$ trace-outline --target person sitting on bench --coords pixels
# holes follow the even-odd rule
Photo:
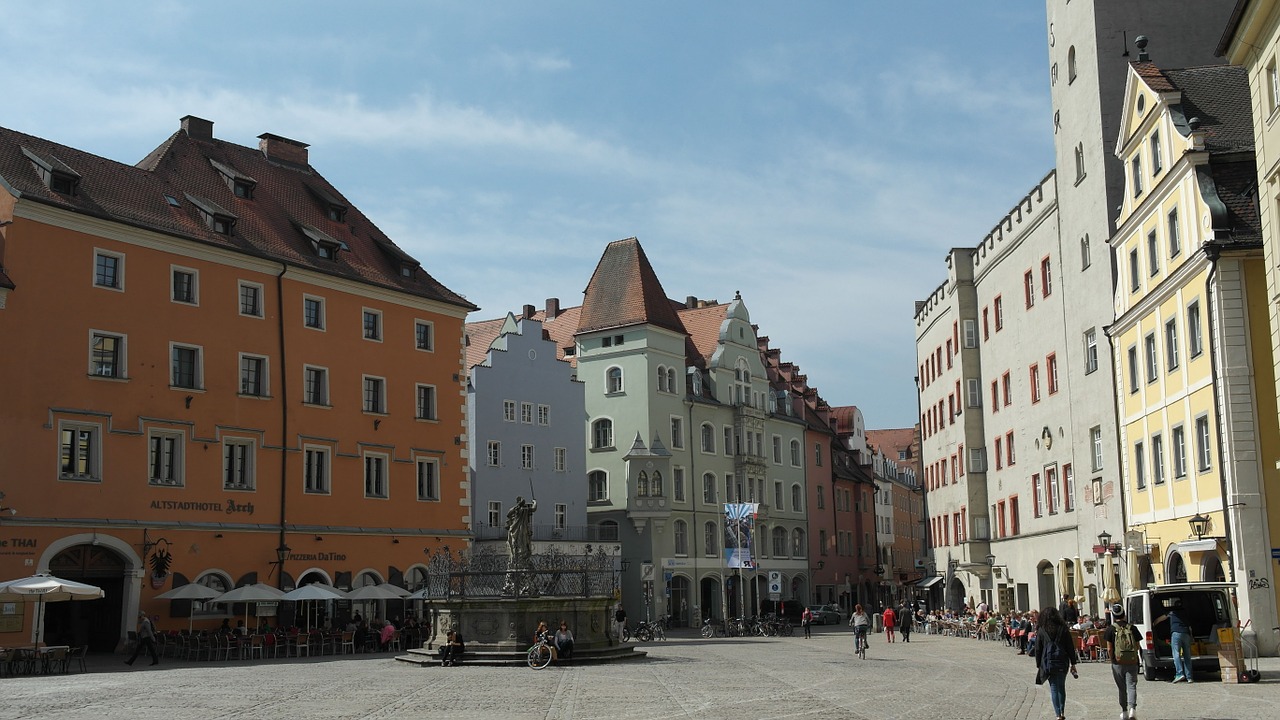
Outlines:
[[[439,648],[441,660],[441,666],[456,666],[460,664],[461,657],[464,654],[465,648],[462,636],[460,632],[456,630],[452,630],[448,633],[446,643]]]

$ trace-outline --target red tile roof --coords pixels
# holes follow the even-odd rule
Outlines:
[[[881,451],[892,459],[897,459],[899,451],[910,450],[914,442],[915,434],[915,428],[897,428],[895,429],[867,430],[866,435],[868,443]]]
[[[489,349],[493,342],[499,335],[506,319],[505,317],[490,320],[465,323],[465,330],[467,343],[466,350],[466,368],[470,369],[484,362],[487,356]]]
[[[718,347],[721,327],[725,319],[728,304],[717,304],[678,310],[678,315],[687,333],[686,354],[693,365],[704,369]]]
[[[578,331],[583,333],[642,324],[649,324],[682,333],[686,331],[665,293],[638,240],[634,237],[612,242],[607,246],[585,291]]]
[[[246,147],[213,138],[197,139],[180,129],[134,167],[16,131],[0,128],[0,182],[23,199],[228,249],[473,310],[475,306],[434,279],[349,202],[344,222],[328,219],[328,207],[318,197],[343,197],[310,165],[284,162],[268,157],[262,149]],[[68,169],[80,177],[73,195],[52,192],[42,179],[33,155],[54,167]],[[192,198],[223,208],[235,218],[233,233],[225,236],[210,229]],[[319,258],[299,226],[313,226],[343,245],[333,260]],[[225,174],[214,162],[256,182],[251,199],[236,197]],[[408,278],[400,273],[405,264],[414,270]]]

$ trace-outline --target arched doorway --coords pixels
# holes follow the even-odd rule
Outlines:
[[[1206,582],[1225,582],[1226,578],[1219,558],[1213,554],[1206,554],[1201,564],[1201,581]]]
[[[791,593],[790,598],[799,601],[801,605],[806,605],[812,603],[809,595],[807,578],[803,575],[797,575],[791,579],[790,583]]]
[[[691,590],[689,577],[681,575],[673,575],[669,585],[670,589],[670,596],[668,610],[674,627],[687,627],[690,623],[690,598]]]
[[[1038,609],[1048,607],[1058,607],[1058,594],[1055,588],[1055,573],[1053,564],[1043,559],[1037,567],[1037,603],[1033,609]]]
[[[948,587],[946,604],[949,609],[959,611],[964,607],[966,602],[965,587],[958,577],[953,576]]]
[[[1186,566],[1181,553],[1175,551],[1169,558],[1166,567],[1166,584],[1187,583],[1187,577]]]
[[[1138,575],[1140,582],[1139,588],[1146,588],[1156,584],[1155,573],[1149,558],[1144,556],[1139,561]]]
[[[124,607],[125,577],[128,565],[124,558],[105,546],[82,544],[67,548],[52,558],[49,564],[49,572],[57,577],[95,585],[103,589],[104,597],[93,601],[49,603],[44,606],[44,641],[50,645],[86,645],[94,652],[113,652],[120,641],[120,620]]]
[[[699,607],[701,618],[711,618],[722,619],[720,583],[716,577],[705,577],[701,580],[700,587]]]

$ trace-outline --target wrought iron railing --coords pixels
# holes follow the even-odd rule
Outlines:
[[[423,585],[426,599],[491,598],[519,595],[574,597],[608,596],[617,585],[614,570],[614,557],[600,548],[594,550],[587,544],[584,554],[569,555],[555,548],[531,555],[529,567],[509,569],[507,557],[491,548],[482,548],[467,552],[455,554],[446,548],[432,556],[428,564],[427,578]]]

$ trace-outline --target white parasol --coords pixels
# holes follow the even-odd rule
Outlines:
[[[0,602],[36,602],[35,629],[35,642],[38,646],[43,640],[43,613],[45,603],[51,602],[92,600],[104,597],[104,591],[99,587],[55,577],[47,573],[40,573],[33,576],[0,583]]]
[[[261,583],[255,583],[238,587],[211,599],[212,602],[221,603],[246,603],[246,625],[248,625],[248,610],[247,603],[272,602],[282,600],[285,593],[275,587]]]
[[[178,586],[154,597],[158,600],[185,600],[199,602],[209,601],[221,595],[219,591],[197,582]],[[191,633],[194,614],[194,607],[189,614],[189,634]]]
[[[315,600],[328,600],[345,599],[349,597],[347,593],[332,586],[320,583],[314,583],[298,587],[282,595],[280,599],[301,602],[307,602]],[[306,612],[307,618],[306,631],[310,631],[310,614]]]

